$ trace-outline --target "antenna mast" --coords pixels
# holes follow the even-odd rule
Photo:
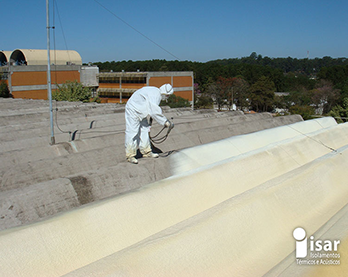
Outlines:
[[[49,16],[49,0],[46,0],[46,5],[47,25],[47,52],[48,58],[47,77],[48,99],[49,99],[50,119],[50,127],[51,131],[50,144],[53,145],[55,144],[54,130],[53,121],[53,117],[52,98],[51,79],[50,59],[50,35]]]

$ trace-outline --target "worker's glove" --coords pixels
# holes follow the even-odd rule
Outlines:
[[[171,129],[175,128],[174,127],[174,123],[170,122],[172,121],[167,120],[165,123],[164,127]]]

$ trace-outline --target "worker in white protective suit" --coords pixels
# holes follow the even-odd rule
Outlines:
[[[127,160],[131,163],[137,164],[138,160],[135,158],[138,147],[143,157],[156,158],[160,155],[152,152],[149,136],[150,127],[147,116],[149,116],[158,122],[161,126],[172,128],[175,126],[162,114],[162,110],[159,106],[161,99],[173,94],[173,87],[169,84],[163,84],[160,88],[149,86],[144,87],[134,92],[127,102],[125,110],[126,129],[125,136],[125,147]]]

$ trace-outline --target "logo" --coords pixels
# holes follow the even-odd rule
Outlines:
[[[296,241],[296,251],[297,264],[316,265],[322,264],[339,265],[340,263],[340,255],[341,254],[337,253],[340,240],[320,240],[322,239],[315,240],[314,236],[310,236],[309,240],[308,240],[306,232],[303,228],[299,227],[293,231],[293,236]],[[303,259],[308,258],[310,259]]]
[[[300,228],[296,228],[293,232],[293,237],[295,238],[296,242],[296,258],[303,258],[307,256],[307,242],[306,231],[302,228],[298,227]]]

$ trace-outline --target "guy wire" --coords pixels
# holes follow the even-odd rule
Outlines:
[[[312,140],[320,144],[334,152],[337,152],[337,150],[323,143],[322,141],[318,140],[317,140],[306,134],[294,128],[289,125],[288,126],[288,127],[296,131],[302,135],[303,135]]]
[[[121,18],[109,9],[100,3],[99,1],[95,0],[94,0],[95,2],[111,14],[115,17],[121,21],[129,27],[148,40],[166,52],[178,60],[180,60],[179,58],[167,50],[157,43],[141,32]]]

